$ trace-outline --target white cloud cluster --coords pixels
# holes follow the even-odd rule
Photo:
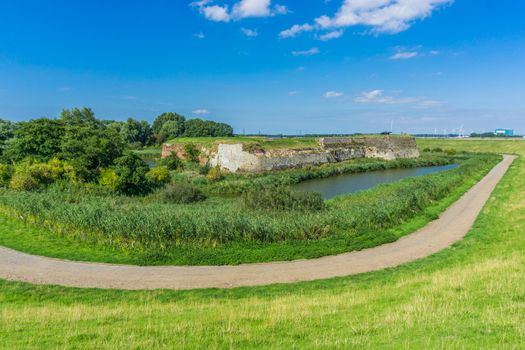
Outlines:
[[[250,37],[256,37],[258,36],[258,32],[257,30],[245,28],[241,28],[241,31],[245,36]]]
[[[405,52],[398,52],[394,54],[391,56],[390,57],[391,60],[405,60],[417,57],[419,54],[418,52],[414,51],[407,51]]]
[[[314,47],[308,50],[298,51],[292,51],[292,55],[295,56],[310,56],[315,55],[320,53],[319,49],[316,47]]]
[[[446,5],[452,4],[455,0],[343,0],[343,3],[335,15],[331,17],[326,15],[315,18],[315,25],[305,24],[319,30],[333,30],[318,37],[320,38],[333,39],[340,37],[344,33],[335,31],[335,30],[347,27],[356,26],[363,26],[371,28],[371,32],[375,34],[385,33],[394,34],[407,30],[411,26],[413,22],[419,20],[429,17],[434,10]],[[286,33],[293,30],[297,25],[289,29],[280,33]],[[288,37],[293,37],[302,31],[298,31],[295,35],[285,36]]]
[[[341,28],[340,30],[336,30],[328,32],[319,36],[319,40],[323,41],[327,41],[339,38],[344,34],[344,32]]]
[[[205,109],[195,109],[197,110],[193,110],[192,113],[196,115],[205,115],[210,113],[209,110]]]
[[[213,0],[201,0],[190,3],[191,8],[192,7],[198,8],[199,11],[206,19],[217,22],[228,22],[234,20],[238,20],[251,17],[267,17],[284,14],[288,13],[288,7],[281,5],[271,5],[272,0],[241,0],[235,3],[231,8],[227,5],[217,5],[213,3]]]
[[[427,108],[440,106],[444,103],[441,101],[434,100],[424,97],[397,97],[393,96],[385,95],[383,90],[378,89],[374,90],[368,91],[363,92],[353,100],[357,103],[368,104],[414,104],[416,107]]]
[[[299,25],[297,24],[286,30],[284,30],[279,33],[279,37],[284,39],[285,38],[290,38],[294,37],[303,32],[308,32],[314,30],[314,27],[311,25],[306,23],[306,24]]]
[[[327,91],[324,95],[324,97],[328,99],[332,98],[336,98],[341,97],[345,94],[344,93],[335,91]]]
[[[402,46],[395,47],[395,53],[390,56],[390,60],[406,60],[418,57],[422,57],[435,56],[440,55],[440,51],[433,50],[426,52],[422,50],[421,46],[411,48],[407,48]]]
[[[409,28],[413,21],[426,18],[431,15],[433,11],[443,5],[452,4],[455,0],[345,0],[343,4],[334,17],[322,16],[316,19],[316,23],[323,28],[338,27],[344,27],[362,25],[371,27],[373,32],[378,33],[389,33],[394,34],[405,30]]]

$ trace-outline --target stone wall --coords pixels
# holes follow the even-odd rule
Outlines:
[[[256,172],[295,168],[307,165],[316,165],[339,162],[352,159],[363,158],[377,158],[389,160],[401,158],[418,158],[419,154],[415,139],[411,137],[394,137],[387,136],[383,137],[324,138],[319,139],[319,147],[311,149],[278,149],[265,151],[260,148],[251,152],[244,150],[244,144],[219,144],[216,150],[209,150],[201,149],[201,163],[209,162],[213,166],[219,166],[223,169],[233,172]],[[166,156],[175,151],[179,157],[184,159],[184,148],[180,145],[164,145],[162,157]]]

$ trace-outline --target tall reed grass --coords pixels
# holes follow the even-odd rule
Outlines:
[[[371,232],[395,226],[411,218],[427,206],[444,197],[466,181],[486,173],[499,161],[500,155],[473,155],[455,169],[420,177],[408,178],[399,182],[375,187],[369,190],[327,201],[327,209],[318,212],[251,210],[246,209],[238,198],[213,198],[205,202],[185,205],[178,205],[150,202],[146,199],[120,197],[94,193],[74,188],[52,187],[42,192],[18,192],[10,190],[0,190],[0,210],[6,214],[49,227],[62,233],[82,239],[91,240],[122,248],[155,249],[160,251],[177,246],[215,246],[230,243],[267,243],[300,240],[316,240],[324,238],[343,238],[358,235],[367,235]]]

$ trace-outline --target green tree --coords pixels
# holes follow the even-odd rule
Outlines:
[[[142,147],[147,145],[150,143],[152,136],[152,130],[150,126],[147,121],[139,121],[132,118],[128,118],[126,122],[121,124],[119,132],[122,137],[124,142],[129,145]]]
[[[118,177],[115,188],[119,193],[127,195],[143,195],[149,193],[152,188],[151,182],[146,175],[150,170],[147,164],[138,156],[131,152],[127,152],[115,161],[115,172]]]
[[[184,136],[189,137],[208,137],[213,136],[212,131],[210,127],[212,123],[199,119],[191,119],[186,122]]]
[[[212,121],[207,121],[199,119],[192,119],[185,122],[185,129],[184,136],[189,137],[228,137],[233,136],[233,128],[227,124],[223,123],[219,123]]]
[[[62,139],[65,133],[64,125],[59,121],[46,118],[42,118],[24,122],[20,122],[14,132],[14,139],[8,145],[5,150],[5,157],[12,161],[19,161],[27,157],[32,157],[42,161],[46,161],[50,159],[60,152]]]
[[[152,128],[152,130],[155,135],[159,135],[162,128],[166,122],[173,121],[179,123],[181,126],[181,132],[178,136],[182,135],[184,131],[184,126],[186,119],[182,116],[176,113],[171,112],[167,112],[162,114],[157,117],[153,123]]]
[[[178,121],[169,121],[165,123],[164,124],[159,133],[157,137],[158,142],[161,143],[174,138],[181,136],[184,130],[184,124]]]
[[[58,119],[63,123],[66,128],[74,129],[78,127],[86,127],[88,126],[92,128],[102,128],[105,126],[103,122],[95,118],[94,112],[89,108],[81,108],[83,109],[75,108],[71,109],[63,109]]]
[[[124,149],[124,145],[122,139],[115,129],[109,128],[103,123],[95,118],[90,109],[85,109],[81,110],[75,109],[71,111],[64,110],[59,119],[64,124],[64,133],[60,145],[60,158],[68,160],[81,180],[88,181],[94,181],[98,178],[100,169],[110,167],[116,158],[121,156]]]
[[[16,125],[16,124],[7,120],[0,119],[0,156],[2,155],[7,142],[13,138]]]

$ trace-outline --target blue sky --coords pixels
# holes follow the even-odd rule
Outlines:
[[[525,3],[517,0],[234,0],[195,1],[169,0],[143,1],[136,0],[74,1],[2,1],[0,5],[0,118],[23,120],[44,116],[54,117],[64,108],[89,105],[100,118],[123,119],[133,117],[150,121],[162,111],[175,111],[184,115],[228,122],[240,133],[331,133],[376,132],[389,129],[393,120],[394,131],[416,133],[459,129],[462,125],[465,132],[490,130],[506,126],[525,134]]]

